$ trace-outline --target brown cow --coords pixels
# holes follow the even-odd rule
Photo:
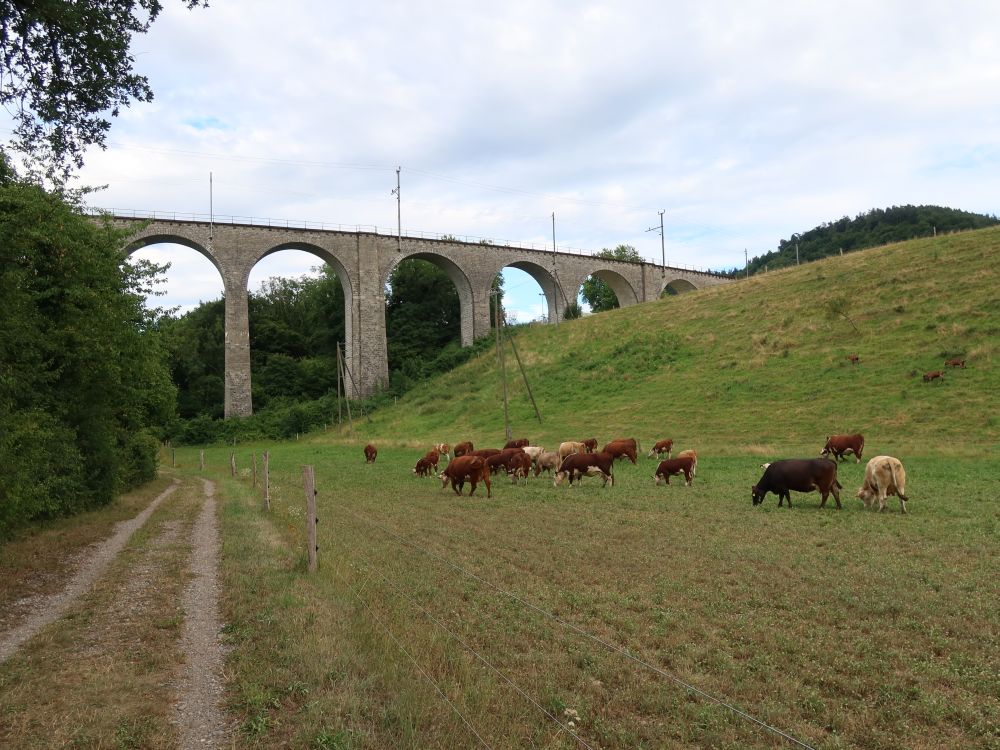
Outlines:
[[[601,452],[611,454],[613,458],[627,457],[635,466],[636,462],[637,443],[634,439],[631,438],[627,439],[621,439],[613,440],[603,447]]]
[[[499,454],[501,452],[499,449],[491,448],[485,448],[472,451],[466,455],[476,456],[484,458],[488,458],[495,455]]]
[[[581,441],[580,442],[585,446],[586,452],[595,452],[597,445],[597,438],[591,438]]]
[[[486,464],[492,474],[498,473],[502,470],[507,470],[512,457],[519,454],[525,454],[521,448],[508,448],[486,458]]]
[[[366,463],[374,463],[376,459],[377,455],[377,448],[373,444],[369,443],[364,448],[364,454]]]
[[[860,363],[860,357],[856,354],[851,354],[844,357],[852,363],[856,365]]]
[[[516,483],[520,477],[527,479],[531,469],[532,463],[531,457],[527,453],[523,452],[512,454],[507,463],[507,471],[513,483]]]
[[[507,442],[504,447],[505,449],[516,448],[521,448],[529,445],[530,441],[525,438],[520,439],[514,439]]]
[[[474,447],[473,442],[461,442],[463,443],[456,444],[454,448],[454,456],[457,457],[473,453]]]
[[[843,460],[846,453],[851,452],[856,456],[856,464],[860,462],[862,453],[864,446],[864,436],[860,434],[845,435],[834,435],[826,437],[826,443],[820,454],[822,456],[833,454],[837,460]]]
[[[945,361],[945,366],[950,367],[954,367],[958,368],[965,369],[965,359],[959,358],[953,358]]]
[[[906,504],[908,498],[905,494],[905,484],[906,476],[904,468],[898,459],[888,456],[876,456],[869,461],[866,467],[865,479],[856,496],[864,502],[866,508],[874,508],[873,503],[877,500],[880,513],[885,510],[887,495],[898,495],[902,513],[907,513]]]
[[[652,478],[653,478],[657,487],[662,479],[669,486],[669,476],[683,474],[685,478],[685,486],[691,486],[694,466],[696,461],[695,457],[689,455],[687,456],[664,460],[660,462]]]
[[[655,456],[661,456],[665,453],[668,459],[672,451],[673,443],[673,439],[667,439],[656,442],[647,457],[652,458]]]
[[[754,506],[761,504],[769,490],[779,496],[779,507],[786,498],[790,509],[791,505],[790,491],[807,492],[818,490],[822,493],[820,507],[824,507],[829,494],[833,494],[838,509],[842,509],[839,491],[842,487],[837,480],[837,462],[824,458],[817,459],[788,459],[771,462],[758,483],[752,487],[752,502]]]
[[[449,444],[445,443],[434,444],[433,449],[446,458],[450,460],[450,448]]]
[[[692,449],[688,449],[678,453],[676,458],[680,458],[691,457],[693,460],[692,471],[691,469],[692,476],[696,476],[698,457],[696,451]]]
[[[417,461],[413,471],[414,474],[422,477],[427,476],[431,476],[433,471],[433,466],[426,457],[422,457]]]
[[[613,466],[614,459],[610,454],[603,452],[599,453],[574,453],[564,458],[554,478],[554,486],[559,486],[567,476],[572,487],[575,478],[582,479],[583,475],[595,476],[600,475],[603,479],[603,486],[607,486],[609,479],[612,486],[614,485]]]
[[[467,478],[471,483],[469,497],[475,492],[478,481],[483,481],[487,488],[488,498],[491,498],[491,481],[489,471],[486,466],[486,462],[484,458],[473,456],[461,456],[451,461],[439,476],[442,481],[442,489],[450,480],[453,489],[457,495],[461,495],[461,491]]]
[[[427,452],[424,457],[433,467],[435,471],[437,470],[440,458],[440,454],[436,449],[432,449]]]
[[[923,375],[923,382],[929,382],[940,379],[943,383],[944,376],[944,372],[940,370],[937,370],[928,372]]]
[[[561,460],[557,452],[545,452],[536,457],[535,464],[534,474],[537,478],[543,470],[548,471],[553,470],[558,471]]]

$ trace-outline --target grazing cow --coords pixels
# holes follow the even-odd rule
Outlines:
[[[937,370],[928,372],[923,375],[923,382],[929,382],[940,379],[941,382],[943,382],[944,376],[944,372],[940,370]]]
[[[665,453],[668,459],[672,451],[673,443],[672,439],[663,440],[657,441],[649,453],[647,457],[652,458],[655,456],[661,457]]]
[[[603,447],[601,452],[611,454],[613,458],[627,457],[635,466],[636,460],[637,444],[635,439],[630,438],[624,439],[613,440]]]
[[[504,447],[505,449],[516,448],[521,448],[529,445],[530,441],[525,438],[520,439],[514,439],[507,442]]]
[[[454,455],[456,458],[462,456],[473,453],[474,447],[473,442],[462,442],[454,446]]]
[[[772,464],[769,462],[764,462],[766,463],[761,463],[760,466],[761,469],[766,469]]]
[[[518,454],[525,454],[521,448],[509,448],[501,451],[486,458],[486,464],[492,474],[498,473],[502,470],[507,470],[510,461],[512,457]]]
[[[805,492],[819,490],[821,494],[821,508],[825,506],[828,495],[832,493],[835,499],[837,508],[841,509],[840,495],[839,491],[842,487],[837,480],[837,463],[824,457],[815,459],[790,459],[775,461],[770,464],[757,484],[752,487],[752,502],[754,506],[761,504],[768,492],[774,492],[779,498],[779,508],[785,498],[791,508],[790,491]]]
[[[461,456],[451,461],[439,476],[442,481],[442,489],[450,480],[453,490],[459,496],[467,478],[471,484],[469,497],[475,492],[478,482],[483,481],[487,488],[487,497],[491,498],[491,483],[490,474],[484,458],[473,456]]]
[[[878,507],[880,512],[885,510],[887,495],[898,495],[902,513],[907,513],[906,504],[908,498],[905,494],[905,483],[906,477],[904,468],[898,459],[888,456],[876,456],[870,460],[866,466],[866,472],[863,485],[859,489],[856,496],[864,502],[866,508],[873,508],[874,501],[878,501]]]
[[[560,459],[563,459],[567,456],[573,454],[586,452],[585,444],[581,442],[567,441],[561,443],[559,447],[558,452]]]
[[[851,354],[844,357],[848,360],[853,364],[856,365],[860,363],[860,357],[856,354]]]
[[[965,369],[965,359],[959,358],[953,358],[945,361],[945,366],[958,368]]]
[[[671,459],[662,460],[659,464],[652,478],[653,478],[657,487],[662,479],[669,486],[669,476],[683,474],[685,478],[685,486],[691,486],[692,480],[694,473],[693,469],[696,463],[696,457],[690,455]]]
[[[417,476],[431,476],[433,471],[433,466],[426,457],[421,457],[417,462],[412,472]]]
[[[592,438],[581,441],[585,447],[585,452],[595,452],[597,445],[597,438]]]
[[[424,458],[431,464],[435,471],[437,470],[440,458],[440,454],[436,449],[432,449],[425,454]]]
[[[698,457],[696,451],[692,449],[688,449],[678,453],[676,458],[680,458],[691,457],[693,460],[692,468],[691,472],[692,476],[696,476],[697,465],[698,461]]]
[[[433,449],[436,450],[441,455],[445,456],[446,459],[450,460],[450,448],[449,444],[445,443],[434,444]]]
[[[822,456],[826,456],[832,454],[838,460],[843,460],[846,453],[851,452],[856,456],[856,464],[860,462],[862,453],[864,446],[864,437],[860,434],[846,435],[841,435],[827,436],[826,443],[820,454]]]
[[[513,483],[517,483],[518,479],[522,476],[526,480],[530,472],[532,464],[532,460],[528,454],[523,451],[510,455],[507,464],[507,471]]]
[[[614,459],[610,454],[602,452],[600,453],[576,453],[568,455],[562,460],[554,479],[554,486],[559,486],[565,478],[569,478],[570,487],[572,486],[575,478],[582,479],[583,475],[594,476],[600,475],[603,479],[603,486],[607,486],[609,479],[612,486],[614,485],[613,466]]]
[[[558,471],[561,460],[557,452],[544,452],[538,456],[535,462],[534,474],[536,477],[540,475],[541,471]]]
[[[377,447],[370,443],[364,447],[364,454],[366,463],[374,463],[376,459],[377,455]]]
[[[538,446],[524,446],[522,449],[530,458],[533,463],[541,453],[545,452],[544,447]]]
[[[483,458],[488,458],[495,455],[499,454],[501,452],[499,449],[491,448],[486,448],[473,451],[466,455],[477,456]]]

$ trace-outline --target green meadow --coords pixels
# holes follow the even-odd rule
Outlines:
[[[556,326],[522,326],[514,335],[543,419],[537,423],[522,382],[511,379],[512,432],[553,449],[563,439],[637,437],[646,452],[656,438],[674,437],[676,449],[697,448],[700,458],[694,486],[653,487],[654,459],[618,464],[613,489],[591,478],[578,488],[556,487],[544,476],[516,486],[497,476],[490,500],[482,484],[472,498],[410,474],[416,459],[434,442],[472,440],[481,448],[505,441],[500,382],[494,352],[417,388],[395,407],[289,444],[236,446],[240,476],[223,484],[232,710],[239,719],[241,743],[259,747],[732,748],[756,747],[881,748],[997,747],[1000,742],[998,429],[994,361],[1000,325],[996,262],[1000,231],[985,230],[874,249]],[[898,456],[908,471],[909,515],[892,497],[884,514],[866,511],[854,497],[865,462],[840,465],[845,509],[818,508],[818,495],[793,495],[793,508],[751,507],[750,490],[765,459],[817,455],[827,433],[864,432],[866,459],[880,453]],[[305,573],[303,464],[315,465],[319,498],[319,571]],[[265,513],[250,477],[250,455],[271,451],[272,507]],[[924,383],[921,376],[955,355],[967,358],[966,370],[949,370],[943,382]],[[209,474],[228,474],[229,448],[208,449]],[[377,464],[365,465],[361,448],[369,440],[380,448]],[[196,450],[178,450],[183,472],[197,465]]]

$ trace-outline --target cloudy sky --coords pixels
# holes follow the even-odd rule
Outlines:
[[[187,11],[180,0],[166,0],[164,12],[149,34],[134,42],[137,69],[149,77],[156,101],[135,105],[114,122],[106,151],[89,154],[82,181],[109,186],[90,203],[109,208],[208,214],[211,171],[215,214],[396,228],[395,168],[402,167],[402,232],[437,232],[551,246],[553,212],[558,246],[595,250],[625,242],[659,263],[658,210],[665,210],[667,263],[719,269],[742,266],[745,247],[751,256],[776,248],[778,240],[830,220],[889,205],[929,203],[1000,214],[1000,4],[994,0],[953,3],[883,0],[826,2],[642,1],[385,2],[214,0],[210,8]],[[219,296],[221,284],[211,266],[191,250],[167,248],[161,256],[174,261],[168,303],[185,305]],[[524,275],[507,278],[519,320],[532,319],[543,309],[537,286]],[[281,252],[255,271],[250,287],[272,274],[298,275],[317,262],[310,256]]]

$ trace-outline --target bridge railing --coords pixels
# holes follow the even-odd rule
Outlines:
[[[219,225],[245,226],[357,233],[369,233],[393,237],[397,236],[397,230],[371,225],[352,225],[306,220],[289,220],[233,215],[214,215],[198,213],[92,207],[84,207],[84,212],[90,215],[110,215],[117,218],[208,223]],[[462,242],[467,244],[503,247],[549,252],[553,252],[550,244],[530,243],[470,235],[460,235],[412,230],[408,230],[402,235],[406,238]],[[730,275],[716,271],[673,263],[667,263],[668,268],[726,278]],[[576,255],[597,256],[597,251],[558,245],[555,252]],[[642,261],[654,265],[658,264]]]

